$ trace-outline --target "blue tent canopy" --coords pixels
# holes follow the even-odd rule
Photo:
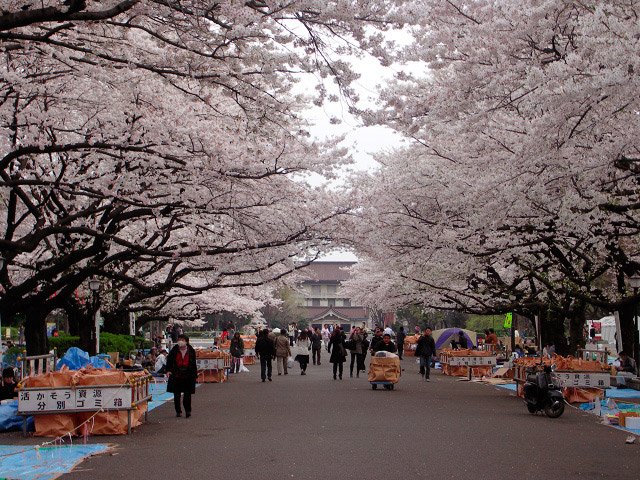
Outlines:
[[[460,333],[466,338],[467,342],[468,348],[472,348],[477,346],[476,337],[474,333],[458,328],[452,328],[434,331],[433,334],[435,340],[436,348],[438,350],[446,347],[448,343],[450,343],[452,339],[457,341]],[[470,332],[474,338],[469,335]]]

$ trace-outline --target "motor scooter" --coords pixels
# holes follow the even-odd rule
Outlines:
[[[523,389],[524,393],[524,400],[530,413],[535,414],[542,409],[549,418],[558,418],[563,414],[565,401],[560,387],[552,375],[550,366],[545,366],[543,370],[527,376]]]

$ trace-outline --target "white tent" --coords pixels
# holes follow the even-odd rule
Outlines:
[[[617,328],[616,323],[615,316],[611,315],[611,316],[602,317],[601,319],[597,320],[590,320],[587,322],[589,328],[592,328],[594,322],[600,322],[600,338],[605,344],[609,344],[615,350],[621,349],[621,345],[616,343],[616,336]],[[639,332],[640,330],[640,324],[639,326]]]
[[[614,316],[606,316],[599,320],[601,327],[601,339],[606,343],[611,344],[615,344],[616,324]]]

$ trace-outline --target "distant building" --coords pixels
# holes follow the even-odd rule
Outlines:
[[[368,311],[365,307],[356,304],[341,292],[341,283],[349,278],[349,273],[346,269],[353,266],[356,262],[314,262],[305,269],[308,279],[303,281],[300,286],[304,292],[302,296],[302,302],[308,323],[314,328],[327,324],[338,324],[348,332],[355,326],[362,326],[364,321],[368,328],[370,325]]]

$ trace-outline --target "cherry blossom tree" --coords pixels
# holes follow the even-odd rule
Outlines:
[[[424,65],[424,75],[403,72],[382,92],[380,110],[365,113],[370,122],[389,124],[414,141],[411,148],[380,158],[381,170],[367,182],[361,229],[354,242],[371,262],[367,269],[381,271],[383,293],[395,284],[393,297],[426,305],[482,313],[515,310],[528,316],[541,315],[549,340],[563,347],[565,318],[570,318],[572,348],[579,346],[585,309],[589,305],[623,312],[625,349],[632,344],[630,307],[639,300],[626,285],[625,277],[638,270],[637,230],[638,68],[637,2],[604,1],[579,2],[547,0],[518,2],[444,1],[423,2],[412,7],[422,26],[413,29],[414,41],[404,52],[403,61]]]
[[[402,18],[395,2],[335,2],[108,0],[99,2],[71,1],[64,3],[46,1],[4,3],[0,20],[0,47],[3,58],[0,81],[0,190],[2,198],[2,255],[0,310],[7,315],[20,311],[26,314],[28,351],[40,354],[45,348],[43,321],[49,310],[62,307],[75,312],[85,307],[74,294],[90,277],[101,277],[113,298],[99,300],[122,313],[179,296],[194,297],[209,291],[253,287],[282,278],[329,243],[329,220],[350,209],[331,195],[304,182],[304,175],[311,172],[331,177],[347,159],[345,151],[310,141],[299,112],[306,103],[326,100],[325,78],[334,78],[346,98],[355,97],[349,83],[356,77],[338,54],[366,48],[383,57],[382,38],[375,32]],[[300,75],[311,71],[319,78],[315,93],[292,94]]]

